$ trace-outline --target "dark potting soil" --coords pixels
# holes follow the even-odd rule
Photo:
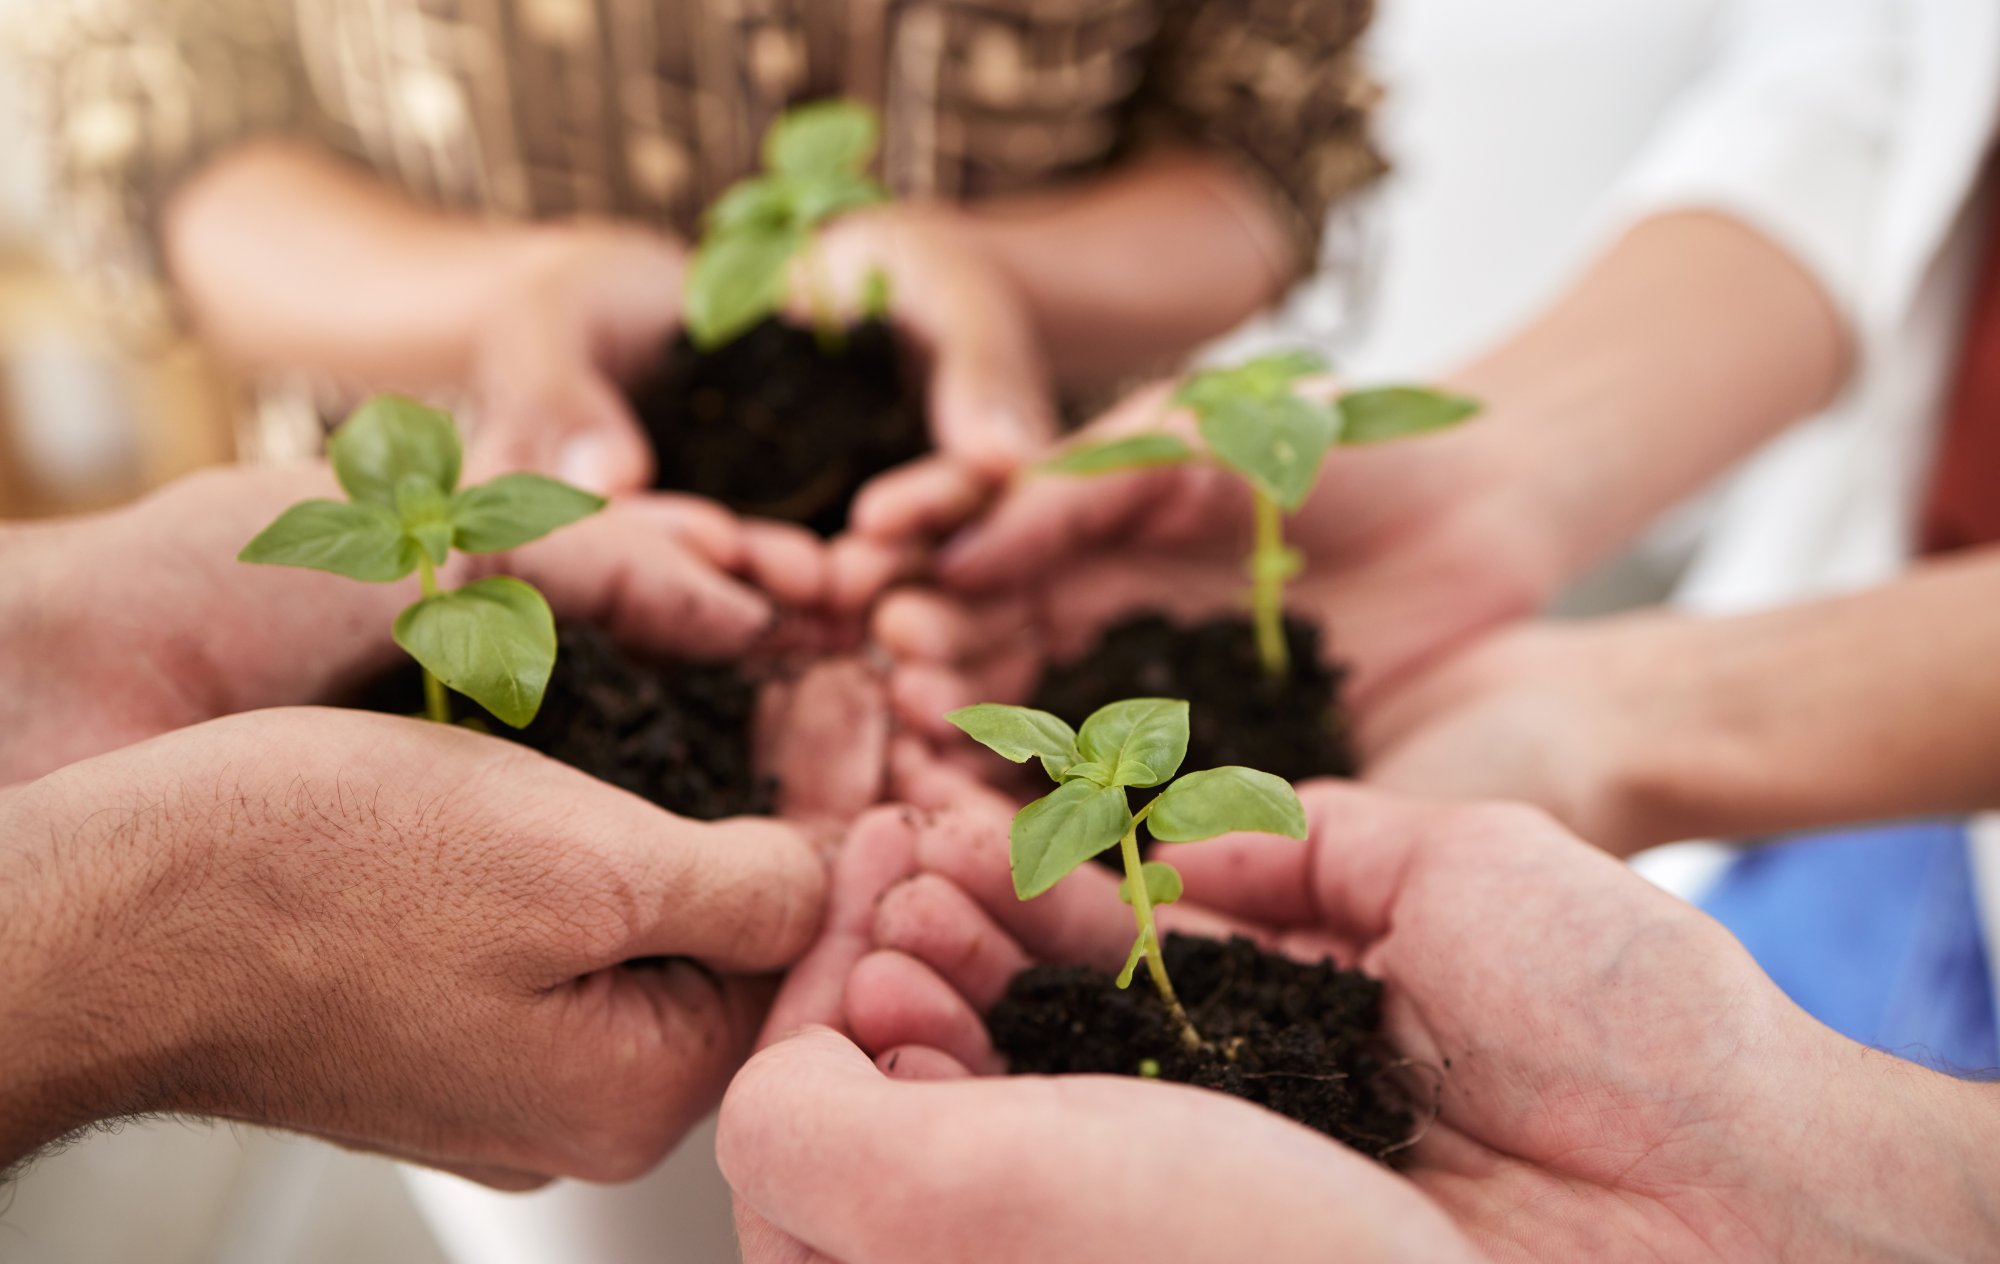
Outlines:
[[[526,729],[515,731],[460,695],[451,695],[455,716],[475,715],[491,733],[514,740],[682,816],[705,820],[774,812],[777,783],[755,771],[754,728],[758,685],[736,665],[648,661],[624,652],[600,627],[568,624],[560,629],[558,659],[540,711]],[[360,704],[391,713],[412,713],[422,707],[421,675],[413,663],[369,687]]]
[[[852,327],[837,348],[823,348],[812,331],[769,319],[721,348],[700,353],[683,334],[671,347],[659,371],[632,391],[632,405],[653,442],[658,468],[656,487],[708,496],[740,512],[801,523],[827,537],[844,529],[853,495],[870,478],[929,450],[923,405],[891,328],[880,321]]]
[[[1276,683],[1265,677],[1256,649],[1254,630],[1248,618],[1234,617],[1181,626],[1157,615],[1144,615],[1112,627],[1085,656],[1047,671],[1029,704],[1077,725],[1100,706],[1131,697],[1185,698],[1191,703],[1189,748],[1182,769],[1193,771],[1226,765],[1245,765],[1295,782],[1319,776],[1353,776],[1356,767],[1338,697],[1347,669],[1325,664],[1320,655],[1320,628],[1304,620],[1288,617],[1285,627],[1291,662],[1291,675]],[[1135,791],[1134,806],[1150,797],[1150,791]]]
[[[1139,1074],[1142,1061],[1156,1062],[1160,1079],[1215,1089],[1265,1106],[1382,1161],[1409,1145],[1430,1105],[1415,1099],[1401,1075],[1409,1065],[1380,1032],[1382,984],[1368,976],[1324,962],[1309,965],[1264,952],[1246,938],[1217,941],[1169,933],[1164,948],[1169,977],[1206,1044],[1200,1051],[1187,1051],[1143,969],[1128,990],[1117,989],[1114,976],[1082,966],[1037,966],[1018,974],[988,1018],[989,1033],[1014,1074]]]

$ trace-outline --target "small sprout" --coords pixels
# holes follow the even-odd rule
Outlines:
[[[538,474],[514,473],[459,490],[463,449],[450,415],[407,399],[382,395],[364,403],[334,434],[328,447],[332,465],[349,501],[310,500],[289,508],[240,552],[239,561],[322,570],[368,582],[393,582],[418,572],[423,596],[395,619],[393,637],[423,668],[427,716],[450,723],[447,687],[471,698],[513,728],[525,727],[539,710],[557,653],[554,617],[541,593],[518,578],[488,577],[451,591],[439,591],[436,572],[452,550],[475,555],[508,551],[600,510],[605,500]]]
[[[1157,1059],[1147,1058],[1141,1060],[1138,1066],[1138,1077],[1148,1079],[1158,1079],[1161,1074],[1161,1066]]]
[[[1240,475],[1251,487],[1255,516],[1255,542],[1247,568],[1252,584],[1252,608],[1260,659],[1269,677],[1281,680],[1291,668],[1283,628],[1284,585],[1303,569],[1304,558],[1284,543],[1282,515],[1299,511],[1312,491],[1328,451],[1337,444],[1357,445],[1416,435],[1458,424],[1480,411],[1477,400],[1418,387],[1393,387],[1351,392],[1329,403],[1298,394],[1299,382],[1329,372],[1324,359],[1306,352],[1286,352],[1255,359],[1233,368],[1204,371],[1189,377],[1173,396],[1173,404],[1192,410],[1207,454],[1169,433],[1151,432],[1071,447],[1043,464],[1044,473],[1091,475],[1209,460]]]
[[[1017,764],[1037,758],[1058,788],[1017,812],[1010,831],[1010,863],[1016,896],[1024,901],[1042,894],[1094,856],[1118,846],[1126,875],[1118,896],[1133,909],[1137,934],[1117,985],[1125,988],[1143,961],[1186,1046],[1199,1049],[1203,1041],[1175,995],[1161,953],[1154,908],[1180,900],[1184,889],[1179,872],[1163,861],[1141,862],[1136,835],[1142,822],[1156,841],[1194,842],[1241,830],[1305,838],[1304,811],[1293,789],[1279,777],[1233,765],[1176,777],[1187,748],[1189,703],[1170,699],[1135,699],[1110,704],[1092,714],[1077,731],[1047,711],[986,703],[954,711],[946,718],[977,741]],[[1135,814],[1128,805],[1127,788],[1166,787]]]
[[[763,142],[764,174],[734,184],[711,207],[687,277],[684,320],[695,345],[708,350],[728,342],[782,308],[792,261],[811,249],[817,227],[844,212],[887,200],[883,188],[866,174],[879,144],[879,126],[873,111],[855,102],[829,100],[797,107],[774,121]],[[842,333],[825,295],[816,250],[809,257],[815,327],[823,345],[837,345]],[[886,277],[864,296],[887,307]]]

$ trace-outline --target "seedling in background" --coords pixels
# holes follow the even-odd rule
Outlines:
[[[539,710],[558,649],[553,613],[540,593],[522,580],[501,576],[480,579],[455,590],[440,591],[436,573],[453,549],[470,555],[509,551],[600,510],[605,500],[538,474],[515,473],[459,490],[463,448],[450,415],[407,399],[382,395],[363,404],[332,436],[330,460],[349,501],[309,500],[287,510],[243,549],[239,561],[323,570],[367,582],[395,582],[417,572],[423,596],[395,619],[393,638],[422,668],[428,718],[451,723],[447,687],[469,697],[511,727],[525,727]]]
[[[705,350],[723,345],[779,311],[785,299],[790,266],[803,254],[807,255],[816,333],[824,347],[837,348],[844,335],[824,291],[814,244],[817,227],[839,214],[888,199],[883,188],[866,174],[879,146],[879,124],[872,110],[852,102],[833,100],[796,107],[773,123],[762,143],[765,173],[731,186],[707,212],[705,230],[689,269],[684,311],[687,329],[696,346]],[[878,272],[869,277],[863,305],[872,317],[888,309],[887,278]]]
[[[1227,766],[1175,777],[1185,756],[1189,733],[1189,703],[1170,699],[1137,699],[1113,703],[1093,713],[1077,731],[1051,713],[1022,707],[986,703],[953,711],[946,718],[974,739],[1016,764],[1036,757],[1058,788],[1015,815],[1010,832],[1010,864],[1017,898],[1032,900],[1101,852],[1118,846],[1126,875],[1118,894],[1133,910],[1137,935],[1117,983],[1126,988],[1142,960],[1185,1045],[1200,1049],[1203,1040],[1175,994],[1164,963],[1153,910],[1181,899],[1181,875],[1166,861],[1141,862],[1137,837],[1142,822],[1154,840],[1171,843],[1195,842],[1242,830],[1303,839],[1307,829],[1302,807],[1292,787],[1277,776],[1243,767]],[[1135,814],[1128,805],[1127,788],[1166,787]]]
[[[1314,487],[1327,454],[1334,445],[1360,445],[1425,433],[1460,423],[1480,411],[1476,400],[1427,389],[1401,386],[1350,392],[1328,402],[1297,394],[1300,381],[1330,372],[1326,361],[1312,353],[1290,352],[1254,359],[1238,367],[1200,372],[1183,382],[1171,402],[1193,412],[1206,453],[1170,433],[1159,431],[1073,447],[1042,465],[1050,473],[1090,475],[1207,460],[1235,472],[1249,484],[1254,502],[1255,540],[1247,568],[1252,584],[1251,603],[1259,657],[1269,678],[1282,679],[1291,670],[1284,630],[1284,585],[1303,569],[1303,557],[1283,541],[1283,516],[1300,510]]]

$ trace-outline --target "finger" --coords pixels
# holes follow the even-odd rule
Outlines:
[[[556,477],[578,486],[607,495],[633,491],[646,487],[654,480],[654,451],[620,393],[605,378],[593,376],[578,383],[573,405],[574,422],[555,454]]]
[[[766,1043],[790,1035],[810,1023],[833,1025],[841,1020],[841,996],[854,965],[871,950],[874,903],[883,891],[914,872],[917,813],[904,806],[884,806],[865,813],[852,826],[835,862],[823,931],[809,952],[790,973],[765,1025],[762,1042]]]
[[[538,586],[559,618],[600,624],[618,641],[660,654],[708,659],[738,656],[748,650],[772,623],[775,611],[767,598],[689,553],[647,525],[614,517],[590,519],[516,551],[497,564]]]
[[[869,481],[858,493],[849,516],[853,531],[886,544],[928,539],[964,524],[974,517],[995,491],[994,481],[957,460],[944,457],[926,457],[887,472]]]
[[[933,429],[939,449],[993,480],[1002,479],[1029,463],[1047,448],[1057,430],[1054,403],[1045,363],[1029,332],[1026,317],[995,302],[963,313],[950,336],[932,340],[930,401]]]
[[[919,874],[890,889],[877,903],[872,936],[877,948],[894,950],[929,966],[980,1013],[988,1011],[1005,993],[1013,978],[1033,962],[983,909],[954,884],[936,874]]]
[[[778,723],[759,725],[771,734],[765,739],[767,763],[780,780],[784,815],[799,820],[849,820],[882,799],[890,732],[886,685],[879,673],[857,657],[815,663],[783,693],[788,700]]]
[[[733,571],[744,564],[745,554],[744,522],[718,503],[696,496],[676,493],[650,492],[616,499],[603,516],[614,517],[670,534],[717,567]]]
[[[826,868],[804,835],[788,824],[754,817],[705,824],[674,818],[631,796],[618,796],[631,804],[624,853],[628,867],[619,883],[600,897],[626,908],[631,930],[601,966],[629,959],[660,956],[695,958],[724,973],[756,974],[788,967],[812,945],[820,923],[827,887]]]
[[[927,554],[920,545],[913,543],[893,545],[849,534],[835,539],[830,546],[830,577],[826,599],[830,608],[842,614],[859,614],[873,604],[881,593],[893,585],[920,576],[928,565]]]
[[[872,620],[872,631],[877,643],[896,658],[935,663],[962,663],[991,655],[1027,634],[1033,623],[1030,602],[1014,596],[971,601],[919,586],[895,590],[884,596]]]
[[[1199,847],[1157,849],[1157,854],[1170,856],[1192,898],[1215,912],[1270,927],[1298,927],[1314,924],[1320,915],[1312,891],[1312,843],[1261,834],[1231,834],[1202,843]],[[1308,800],[1309,834],[1313,804]]]
[[[877,1057],[876,1064],[885,1076],[895,1080],[918,1081],[945,1081],[971,1078],[973,1074],[969,1068],[941,1051],[923,1046],[908,1045],[895,1048]]]
[[[1033,645],[1024,645],[981,664],[974,670],[965,673],[944,666],[904,665],[892,668],[889,683],[891,708],[898,721],[913,732],[934,741],[958,744],[964,741],[963,735],[946,717],[957,709],[985,702],[1020,703],[1027,701],[1045,666],[1044,656]]]
[[[736,1198],[734,1205],[738,1253],[743,1264],[838,1264],[833,1260],[778,1229],[740,1198]]]
[[[892,741],[889,759],[890,795],[896,799],[931,812],[955,811],[979,813],[1003,830],[1016,805],[1002,793],[965,768],[943,761],[923,740],[905,735]]]
[[[513,1193],[531,1192],[547,1186],[553,1181],[551,1177],[506,1168],[474,1164],[441,1164],[432,1165],[438,1170],[499,1191]]]
[[[880,950],[861,959],[848,979],[843,1007],[855,1040],[866,1050],[884,1050],[908,1044],[931,1046],[978,1074],[993,1075],[1005,1072],[1005,1063],[994,1050],[981,1019],[965,998],[926,964],[901,953]]]
[[[825,544],[806,528],[790,523],[753,519],[740,524],[743,547],[743,570],[751,580],[781,602],[794,607],[815,607],[825,600],[832,582],[832,563]]]

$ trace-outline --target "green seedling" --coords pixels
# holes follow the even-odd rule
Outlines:
[[[1200,372],[1185,380],[1171,402],[1193,412],[1206,453],[1171,433],[1156,431],[1072,447],[1041,466],[1048,473],[1090,475],[1206,460],[1236,473],[1250,485],[1254,508],[1255,538],[1247,568],[1259,658],[1269,678],[1282,679],[1291,670],[1284,628],[1284,587],[1303,567],[1303,557],[1284,543],[1283,516],[1298,511],[1311,493],[1328,452],[1336,445],[1359,445],[1416,435],[1455,425],[1477,414],[1481,405],[1469,398],[1417,387],[1400,386],[1349,392],[1329,402],[1298,394],[1300,381],[1330,372],[1325,360],[1309,352],[1288,352],[1254,359],[1237,367]]]
[[[518,579],[497,575],[441,592],[436,575],[451,551],[484,555],[511,550],[600,510],[604,499],[537,474],[513,473],[461,490],[462,445],[450,415],[407,399],[384,395],[367,401],[334,432],[329,444],[331,463],[348,501],[309,500],[289,508],[240,552],[239,561],[321,570],[368,582],[390,583],[418,573],[422,596],[394,620],[393,638],[423,669],[427,717],[451,723],[447,688],[464,694],[512,727],[525,727],[539,710],[554,665],[557,643],[553,613],[538,590]]]
[[[1022,901],[1039,896],[1099,853],[1118,846],[1126,875],[1118,894],[1133,910],[1137,934],[1117,984],[1127,988],[1142,960],[1186,1047],[1202,1048],[1203,1040],[1175,994],[1162,957],[1154,909],[1181,899],[1181,874],[1165,861],[1140,861],[1138,827],[1145,823],[1153,840],[1171,843],[1195,842],[1242,830],[1304,838],[1307,829],[1302,806],[1290,785],[1276,776],[1244,767],[1226,766],[1175,777],[1185,756],[1189,733],[1189,703],[1170,699],[1135,699],[1110,704],[1092,714],[1077,731],[1047,711],[986,703],[954,711],[946,718],[974,739],[1016,764],[1037,758],[1058,789],[1026,806],[1014,817],[1010,832],[1010,862],[1015,892]],[[1128,804],[1127,788],[1165,787],[1135,814]]]
[[[775,121],[763,141],[764,173],[733,185],[711,206],[686,280],[685,319],[690,339],[704,351],[727,343],[781,309],[793,260],[806,257],[816,332],[823,346],[838,347],[843,333],[826,294],[814,241],[818,227],[841,213],[887,200],[884,189],[866,174],[879,145],[879,124],[872,110],[856,103],[832,99],[797,107]],[[863,306],[872,314],[888,309],[887,278],[875,273],[869,278]]]

